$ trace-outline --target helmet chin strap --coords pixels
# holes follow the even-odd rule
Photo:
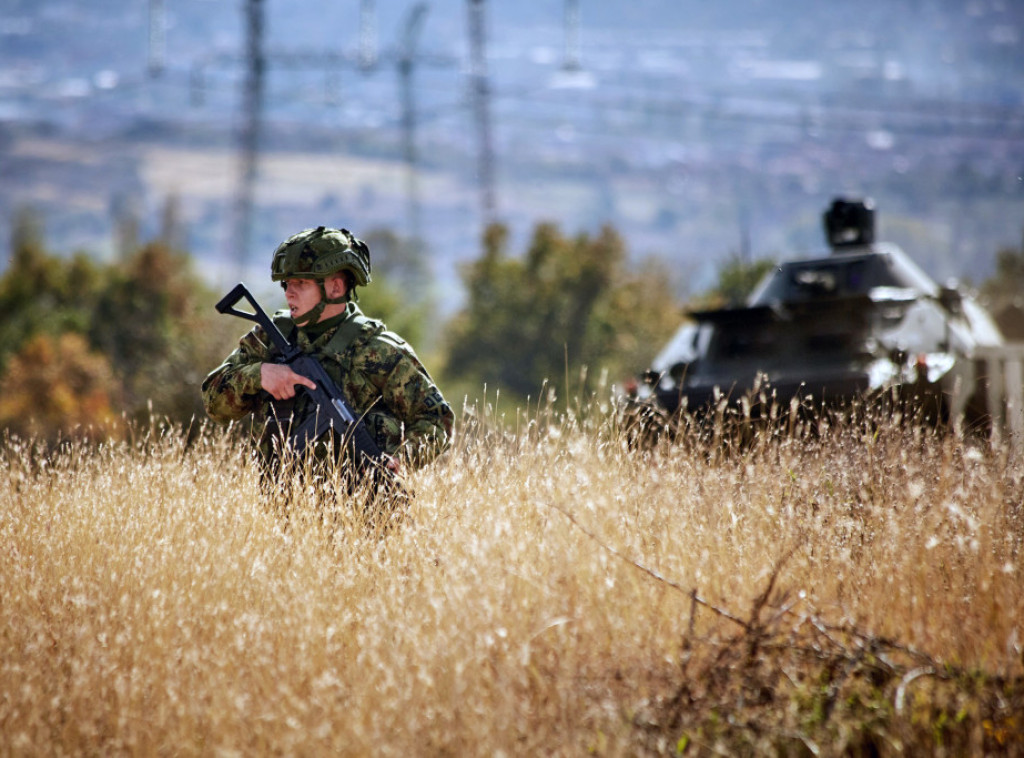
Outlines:
[[[308,311],[304,314],[292,317],[293,322],[300,327],[319,322],[320,319],[327,305],[347,303],[349,299],[348,292],[337,298],[328,298],[324,279],[317,280],[321,296],[320,301]]]

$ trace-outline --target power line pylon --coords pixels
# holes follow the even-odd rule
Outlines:
[[[402,102],[403,149],[407,170],[407,220],[409,237],[413,240],[420,240],[420,217],[416,139],[416,117],[415,98],[412,80],[416,57],[415,52],[416,43],[427,9],[426,2],[419,2],[411,9],[404,24],[397,61],[400,83]]]
[[[469,0],[470,64],[470,74],[471,92],[479,149],[478,166],[478,176],[483,226],[490,224],[495,219],[496,207],[494,188],[494,164],[490,117],[490,94],[487,74],[485,40],[485,15],[484,0]]]
[[[565,0],[565,41],[563,69],[568,72],[577,72],[581,70],[580,37],[580,13],[579,0]]]
[[[257,172],[260,136],[262,129],[263,91],[263,78],[266,64],[262,48],[263,26],[263,0],[247,0],[246,11],[246,49],[247,71],[243,95],[243,122],[240,137],[241,146],[239,180],[234,211],[234,254],[239,276],[244,274],[251,237],[251,224],[255,183]]]
[[[149,5],[148,50],[148,71],[151,77],[159,76],[164,72],[166,44],[164,0],[150,0]]]
[[[375,0],[361,0],[360,11],[359,56],[359,64],[362,69],[368,71],[375,67],[378,58],[377,47],[377,36]]]

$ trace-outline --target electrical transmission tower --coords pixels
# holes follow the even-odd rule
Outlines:
[[[162,74],[164,69],[166,48],[165,43],[165,13],[163,0],[149,0],[148,47],[149,56],[148,65],[149,74],[154,77]]]
[[[239,133],[239,170],[231,217],[232,235],[229,247],[239,274],[244,273],[253,237],[254,200],[265,106],[265,79],[270,66],[286,69],[323,69],[331,83],[341,66],[354,66],[369,74],[378,68],[382,60],[394,60],[399,76],[402,111],[401,122],[404,159],[407,165],[406,194],[408,233],[412,239],[421,239],[416,136],[417,122],[413,76],[416,66],[423,64],[448,68],[456,66],[459,61],[448,55],[421,55],[416,48],[428,6],[426,2],[417,2],[405,17],[397,50],[378,53],[375,0],[360,0],[359,47],[352,53],[338,52],[284,51],[268,52],[263,49],[265,0],[244,0],[246,38],[244,55],[218,55],[193,63],[190,74],[190,94],[193,104],[198,105],[205,101],[206,69],[212,66],[244,66],[241,126]],[[484,44],[483,0],[470,0],[470,23],[473,54],[471,79],[475,120],[480,146],[479,171],[484,224],[489,223],[494,216],[493,157],[490,133],[489,100]],[[164,0],[151,0],[151,13],[162,12]]]
[[[490,96],[486,63],[485,36],[485,17],[484,0],[469,0],[470,59],[470,74],[472,102],[477,133],[479,154],[478,163],[478,174],[482,219],[485,226],[494,221],[496,210],[494,187],[494,164],[490,117]]]
[[[579,0],[565,0],[565,41],[563,69],[569,72],[577,72],[581,70],[580,39],[580,13]]]
[[[416,42],[427,10],[427,3],[419,2],[411,9],[406,20],[399,50],[397,63],[400,80],[402,100],[402,116],[404,155],[407,166],[407,214],[409,235],[414,240],[421,239],[416,138],[416,111],[412,77],[416,58],[415,53]]]
[[[263,84],[265,65],[262,42],[263,34],[263,0],[246,0],[246,50],[247,70],[243,95],[243,123],[240,136],[240,171],[234,210],[234,235],[232,239],[234,253],[240,276],[244,273],[251,237],[251,224],[255,182],[257,169],[260,135],[262,130]]]
[[[375,0],[361,0],[360,13],[359,56],[359,65],[365,70],[373,69],[377,62],[377,38]]]

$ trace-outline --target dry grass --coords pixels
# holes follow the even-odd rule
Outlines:
[[[885,423],[870,431],[848,426],[820,435],[762,435],[741,451],[684,439],[644,454],[628,451],[610,422],[554,419],[546,412],[503,431],[488,411],[463,415],[458,446],[444,461],[415,476],[411,520],[382,541],[348,518],[327,529],[311,510],[294,512],[287,526],[260,497],[255,469],[229,435],[208,431],[188,448],[177,435],[102,446],[73,445],[44,460],[25,445],[7,444],[0,481],[0,755],[603,755],[781,753],[859,754],[1019,752],[1024,729],[1023,463],[1007,449]]]

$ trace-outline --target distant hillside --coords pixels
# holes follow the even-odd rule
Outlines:
[[[564,77],[564,1],[513,2],[487,2],[489,107],[498,216],[521,241],[538,221],[555,220],[569,233],[614,224],[635,255],[669,259],[684,289],[706,288],[729,256],[777,257],[821,246],[819,214],[835,194],[871,195],[878,202],[881,234],[901,244],[937,279],[987,277],[997,248],[1020,241],[1024,183],[1024,15],[1016,3],[959,0],[792,2],[664,0],[580,4],[580,78]],[[114,254],[117,214],[136,213],[143,231],[155,229],[168,195],[179,195],[190,251],[205,258],[228,249],[242,123],[244,1],[166,0],[165,70],[150,77],[147,0],[7,0],[0,23],[0,175],[17,179],[0,183],[0,226],[25,204],[40,209],[56,249]],[[266,70],[253,256],[273,245],[290,227],[341,218],[353,226],[411,232],[405,115],[393,51],[413,2],[377,2],[378,66],[365,72],[354,64],[360,36],[360,3],[264,1]],[[421,209],[433,264],[452,298],[458,298],[457,263],[476,256],[480,231],[480,137],[467,78],[468,0],[433,0],[417,43],[422,61],[414,73],[415,129]]]

